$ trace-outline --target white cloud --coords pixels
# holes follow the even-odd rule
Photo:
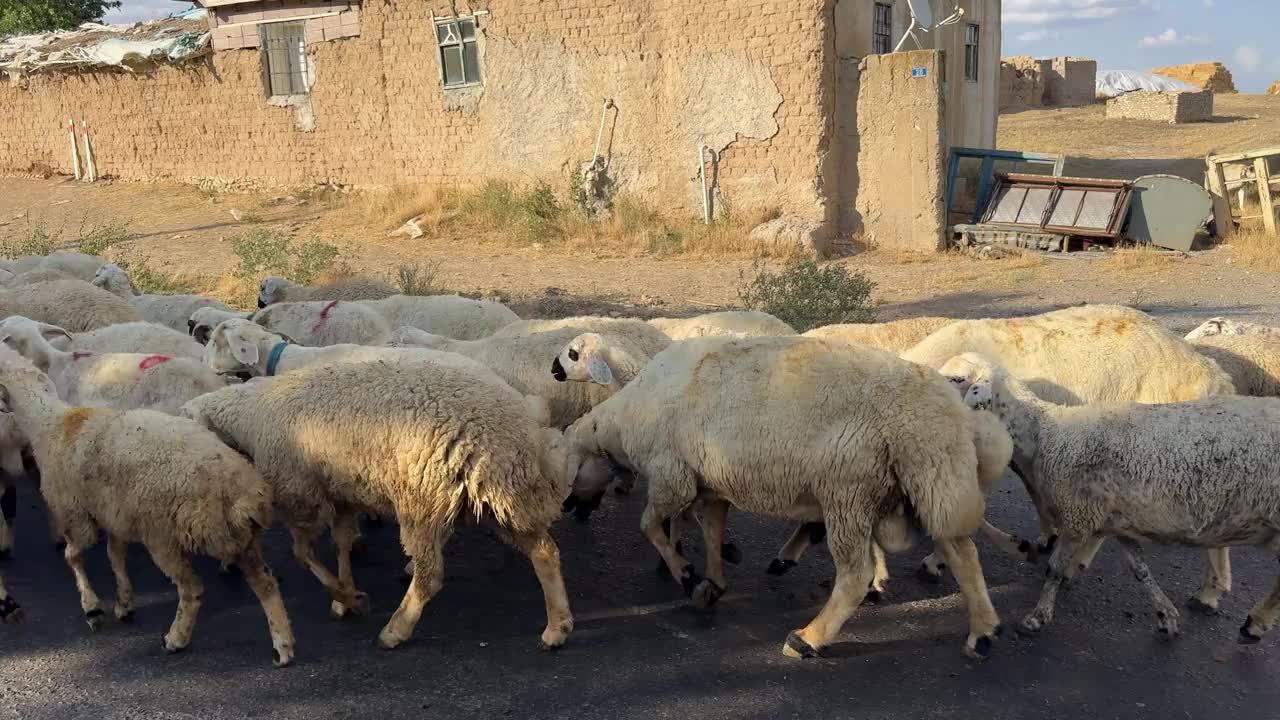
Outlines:
[[[1034,43],[1049,39],[1056,39],[1061,36],[1057,31],[1053,31],[1045,29],[1036,29],[1019,34],[1015,37],[1016,41],[1023,43]]]
[[[1213,7],[1215,3],[1214,0],[1203,0],[1203,3],[1204,7],[1209,8]]]
[[[1179,34],[1176,30],[1170,28],[1157,35],[1142,37],[1137,46],[1144,48],[1165,47],[1181,45],[1199,45],[1206,44],[1209,40],[1199,36]]]
[[[1106,20],[1142,7],[1151,7],[1153,0],[1005,0],[1003,7],[1002,19],[1005,23],[1039,25],[1076,21]]]
[[[1262,54],[1258,49],[1247,45],[1237,47],[1234,53],[1234,59],[1237,66],[1246,72],[1255,72],[1261,69],[1263,65],[1263,58]]]
[[[126,24],[164,17],[190,9],[191,5],[171,0],[124,0],[121,8],[110,11],[103,17],[107,23]]]

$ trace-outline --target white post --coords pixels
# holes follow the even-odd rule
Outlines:
[[[87,178],[90,183],[96,181],[96,166],[91,147],[89,134],[86,123],[82,119],[81,124],[87,170]]]
[[[710,224],[711,218],[710,195],[708,189],[705,170],[705,154],[708,149],[705,144],[700,144],[698,152],[699,170],[701,180],[704,211],[704,224]]]
[[[603,105],[599,128],[592,160],[593,166],[600,155],[600,147],[606,120],[609,109],[613,107],[613,102],[611,98],[606,98]]]
[[[75,130],[75,124],[73,119],[68,119],[69,134],[71,149],[71,155],[73,167],[73,173],[76,180],[81,180],[81,173],[78,147]]]

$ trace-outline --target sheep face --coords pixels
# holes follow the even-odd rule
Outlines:
[[[590,382],[602,385],[611,385],[614,381],[612,370],[605,355],[607,341],[600,335],[593,333],[586,333],[573,339],[553,361],[551,368],[552,376],[558,381]]]
[[[564,434],[570,456],[575,458],[576,466],[569,476],[571,486],[561,508],[566,512],[573,510],[580,520],[586,520],[599,505],[607,487],[616,478],[615,466],[605,452],[599,447],[595,435],[597,421],[588,415],[576,422]]]
[[[246,320],[233,319],[224,321],[215,327],[209,335],[203,357],[204,364],[219,374],[229,374],[256,365],[260,358],[260,353],[257,341],[247,330],[252,323]]]
[[[258,298],[258,307],[263,308],[275,303],[283,301],[289,284],[285,279],[276,277],[271,277],[263,280],[260,285],[260,290]]]
[[[96,271],[91,283],[92,285],[122,297],[138,294],[124,270],[114,263],[105,263]]]
[[[248,319],[244,316],[210,307],[201,307],[194,311],[188,321],[188,330],[193,339],[202,344],[207,344],[211,333],[218,324],[225,320],[235,318]]]
[[[51,361],[51,354],[56,351],[49,342],[51,338],[62,337],[70,339],[70,334],[62,328],[19,316],[12,316],[0,321],[0,343],[13,350],[42,370],[47,370]]]
[[[1186,335],[1184,339],[1190,341],[1205,337],[1224,334],[1238,334],[1237,325],[1222,317],[1216,317],[1206,321]]]

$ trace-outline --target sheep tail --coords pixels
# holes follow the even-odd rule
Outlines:
[[[977,459],[972,436],[953,447],[938,447],[933,453],[919,446],[898,454],[889,466],[895,482],[906,496],[921,526],[930,537],[937,539],[968,536],[980,527],[985,511],[985,497],[979,485],[977,474]]]

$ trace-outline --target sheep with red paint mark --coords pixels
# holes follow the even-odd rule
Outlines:
[[[160,354],[197,359],[202,357],[203,347],[188,335],[159,324],[147,322],[133,322],[112,325],[84,333],[75,333],[69,339],[61,336],[51,339],[51,343],[60,350],[75,352]]]
[[[383,299],[397,294],[397,289],[383,280],[374,278],[358,277],[345,278],[317,286],[306,286],[297,284],[280,277],[269,277],[261,281],[257,305],[260,309],[276,303],[312,301],[354,301]]]
[[[165,355],[125,353],[64,352],[50,344],[50,339],[69,336],[65,329],[21,317],[9,317],[0,322],[0,341],[23,356],[52,378],[61,398],[72,404],[104,406],[120,409],[147,408],[174,414],[188,399],[225,387],[226,383],[214,372],[196,360]]]
[[[308,301],[272,304],[256,312],[250,320],[271,332],[282,335],[299,344],[316,347],[340,344],[386,345],[391,337],[391,329],[383,317],[364,303],[336,301]]]

